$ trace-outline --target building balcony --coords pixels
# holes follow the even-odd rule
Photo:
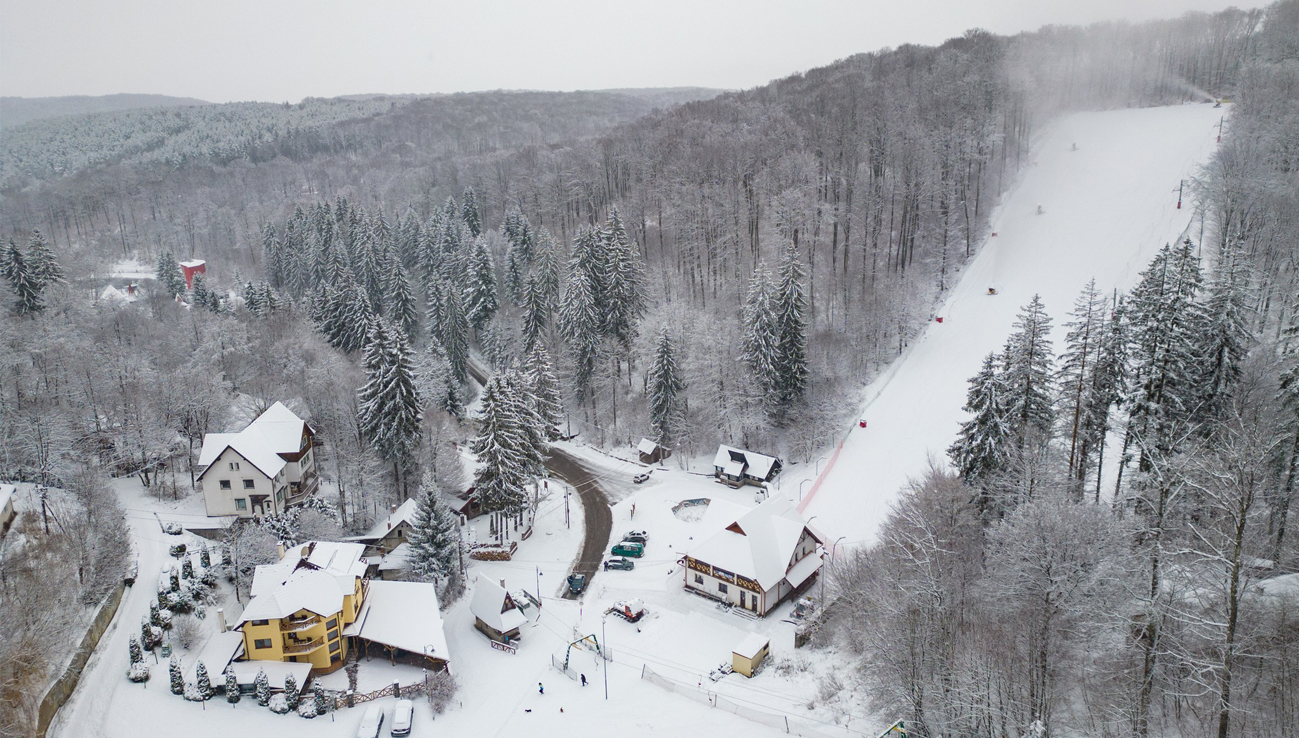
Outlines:
[[[315,493],[319,486],[319,475],[313,470],[305,475],[295,488],[291,483],[286,498],[286,505],[296,504],[301,502]]]
[[[321,623],[321,617],[314,615],[302,617],[281,619],[280,624],[280,630],[285,633],[292,632],[298,632],[309,629]]]
[[[324,646],[326,641],[322,638],[317,638],[309,641],[304,641],[286,640],[283,650],[283,654],[288,655],[300,655],[308,653]]]

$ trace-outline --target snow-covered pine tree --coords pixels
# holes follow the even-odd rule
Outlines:
[[[476,238],[481,235],[481,216],[475,190],[471,187],[466,187],[462,194],[461,205],[461,219],[471,235]]]
[[[186,284],[178,263],[170,250],[164,250],[159,255],[155,265],[155,276],[158,283],[173,298],[180,295],[186,291]]]
[[[400,326],[405,335],[414,336],[419,326],[418,305],[409,282],[409,275],[398,259],[393,258],[388,261],[388,271],[386,277],[387,314],[389,319]]]
[[[179,655],[173,654],[170,659],[169,664],[170,692],[175,695],[183,695],[185,686],[182,669]]]
[[[978,373],[970,379],[966,405],[962,408],[973,417],[961,424],[958,438],[947,451],[948,455],[956,469],[967,482],[975,484],[1005,469],[1011,454],[1013,442],[1012,424],[1008,416],[1006,383],[1002,371],[1003,359],[994,352],[986,356]]]
[[[645,311],[646,301],[643,268],[639,252],[628,235],[615,206],[598,236],[603,244],[605,261],[604,331],[621,349],[624,356],[629,354],[632,343],[636,337],[638,324]]]
[[[1154,452],[1167,457],[1174,449],[1178,426],[1189,418],[1199,394],[1199,358],[1196,354],[1196,340],[1204,327],[1203,311],[1197,300],[1202,282],[1199,261],[1188,238],[1176,247],[1165,245],[1142,274],[1127,303],[1131,390],[1127,399],[1128,421],[1121,464],[1125,466],[1134,443],[1141,449],[1139,467],[1143,472],[1150,469],[1149,455]]]
[[[133,634],[130,638],[128,647],[130,662],[132,664],[138,663],[143,661],[143,652],[138,638]]]
[[[1225,413],[1231,390],[1241,376],[1241,364],[1254,338],[1249,327],[1252,300],[1248,294],[1250,279],[1246,258],[1229,242],[1220,250],[1205,305],[1205,318],[1195,351],[1201,362],[1200,389],[1192,419],[1203,422],[1221,419]]]
[[[441,312],[438,336],[453,371],[453,375],[458,382],[465,382],[469,358],[469,334],[470,326],[458,289],[449,287],[443,291],[443,307]]]
[[[548,316],[553,313],[560,294],[562,274],[558,244],[548,231],[543,228],[538,235],[535,249],[536,277],[541,299],[546,309]]]
[[[66,282],[64,273],[61,267],[45,239],[39,230],[33,230],[29,238],[27,252],[27,261],[31,276],[36,282],[42,291],[50,284]]]
[[[313,697],[315,705],[315,710],[317,715],[324,715],[328,710],[330,706],[328,697],[322,684],[316,680],[313,691]]]
[[[533,234],[527,219],[517,207],[506,214],[502,227],[502,233],[508,242],[505,284],[507,293],[516,304],[522,305],[526,296],[524,289],[533,260]]]
[[[1014,324],[1014,331],[1009,338],[1006,353],[1005,397],[1008,416],[1017,448],[1023,451],[1030,442],[1044,443],[1049,440],[1055,416],[1053,378],[1054,357],[1050,335],[1051,322],[1038,295],[1034,295],[1030,303],[1023,307]]]
[[[544,461],[549,448],[549,430],[539,412],[539,400],[534,396],[532,383],[527,375],[515,364],[500,373],[508,390],[507,396],[512,405],[511,414],[520,419],[520,426],[524,439],[523,451],[525,460],[525,475],[530,478],[538,477],[544,474]]]
[[[1272,561],[1281,562],[1287,530],[1287,520],[1295,493],[1299,488],[1299,293],[1292,298],[1289,324],[1283,329],[1280,342],[1280,372],[1277,393],[1275,398],[1278,409],[1278,456],[1281,462],[1279,473],[1280,486],[1272,512],[1274,535],[1271,556]]]
[[[287,705],[290,711],[295,711],[299,705],[300,696],[296,680],[292,674],[287,674],[284,680],[284,693]]]
[[[538,342],[532,346],[525,359],[525,377],[534,411],[542,426],[544,435],[548,438],[555,437],[555,430],[563,419],[564,411],[559,381],[554,373],[552,361],[543,343]]]
[[[779,338],[779,330],[774,304],[775,289],[770,276],[761,263],[754,271],[748,290],[743,314],[744,332],[741,345],[741,358],[751,369],[759,385],[768,396],[774,395],[779,380],[776,369]]]
[[[1069,478],[1076,481],[1076,495],[1081,496],[1081,487],[1089,467],[1090,450],[1087,437],[1087,415],[1093,401],[1091,392],[1095,385],[1094,377],[1104,333],[1106,300],[1096,289],[1095,279],[1091,279],[1076,299],[1069,321],[1065,325],[1067,329],[1065,348],[1057,378],[1059,390],[1059,413],[1062,438],[1066,439],[1069,448],[1068,465]]]
[[[806,355],[806,298],[802,282],[803,272],[797,249],[791,242],[785,249],[780,266],[779,281],[773,301],[777,341],[774,365],[776,380],[774,401],[782,418],[802,397],[806,389],[809,374]]]
[[[1092,377],[1092,385],[1088,393],[1089,400],[1084,418],[1083,445],[1088,452],[1094,449],[1097,457],[1094,502],[1099,503],[1106,441],[1111,425],[1111,411],[1123,402],[1127,386],[1127,340],[1125,330],[1125,306],[1122,298],[1116,296],[1110,313],[1105,321],[1096,357],[1096,362]],[[1087,469],[1076,469],[1075,478],[1085,481]]]
[[[264,302],[263,291],[254,283],[250,281],[243,286],[242,295],[245,308],[251,313],[259,317],[264,317],[267,311]]]
[[[324,308],[319,328],[330,344],[347,353],[352,353],[364,347],[374,317],[365,291],[348,270],[344,270],[333,285],[326,285]]]
[[[240,688],[235,673],[231,668],[227,668],[224,675],[225,687],[225,697],[228,703],[235,704],[241,699]]]
[[[479,433],[472,446],[480,464],[475,474],[475,483],[483,511],[516,514],[525,509],[527,502],[526,486],[530,481],[531,452],[526,419],[517,414],[519,399],[511,396],[513,389],[500,372],[491,378],[481,396],[479,420]]]
[[[464,300],[466,315],[472,327],[477,330],[482,330],[495,314],[499,306],[494,266],[485,239],[479,238],[474,241],[468,267],[468,281],[464,289]]]
[[[5,275],[17,298],[13,310],[20,315],[40,313],[44,308],[41,286],[33,276],[22,253],[14,242],[10,241],[4,268]]]
[[[192,297],[194,305],[207,306],[210,299],[204,276],[202,273],[194,275],[192,282]]]
[[[276,286],[283,287],[289,282],[292,267],[289,254],[286,253],[280,240],[275,227],[272,223],[266,223],[262,230],[263,261],[267,280]],[[300,207],[294,215],[302,214]]]
[[[211,684],[209,675],[206,667],[202,660],[198,660],[196,667],[196,686],[199,692],[205,699],[209,698],[213,695],[214,691]]]
[[[426,470],[423,475],[411,532],[408,540],[410,552],[406,560],[407,570],[419,580],[443,582],[459,567],[459,547],[460,537],[458,516],[448,506],[441,502],[432,473]]]
[[[379,318],[371,330],[363,361],[367,382],[358,391],[358,424],[362,434],[383,459],[392,464],[398,484],[404,486],[404,475],[414,465],[421,435],[421,402],[415,387],[414,369],[407,340],[400,329]]]
[[[436,209],[433,214],[421,230],[417,250],[417,270],[426,282],[440,275],[440,267],[442,260],[441,246],[442,232],[444,228],[441,211]]]
[[[667,326],[661,328],[655,347],[654,356],[647,375],[647,397],[649,404],[650,420],[654,433],[655,442],[666,448],[674,442],[676,430],[682,419],[684,382]]]
[[[271,691],[268,677],[263,669],[259,669],[254,681],[254,686],[256,701],[261,706],[267,706],[271,696]]]
[[[601,351],[601,327],[603,320],[596,297],[596,288],[588,271],[576,263],[576,258],[558,313],[558,329],[568,344],[574,356],[573,374],[576,394],[579,405],[588,397]]]
[[[545,304],[536,275],[529,274],[525,281],[525,285],[521,288],[523,293],[522,305],[523,309],[523,318],[522,331],[525,351],[530,351],[538,343],[546,329],[549,318],[549,307]]]

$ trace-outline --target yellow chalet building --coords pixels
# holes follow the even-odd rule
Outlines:
[[[369,592],[370,580],[366,577],[367,563],[363,557],[364,545],[351,543],[309,542],[287,551],[279,563],[257,567],[251,589],[252,598],[234,627],[242,631],[246,657],[251,660],[310,663],[313,673],[331,673],[345,663],[350,645],[342,630],[356,621]]]

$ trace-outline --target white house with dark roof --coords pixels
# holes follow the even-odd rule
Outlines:
[[[685,587],[693,592],[737,606],[761,616],[767,614],[781,602],[809,585],[823,563],[821,553],[822,537],[809,526],[792,502],[782,497],[773,497],[748,510],[717,500],[711,502],[702,524],[704,530],[715,530],[684,557]]]
[[[409,540],[418,504],[417,498],[411,498],[394,508],[389,516],[375,524],[366,534],[344,538],[343,540],[365,544],[367,556],[388,555]]]
[[[237,433],[211,433],[204,437],[199,463],[204,468],[200,476],[208,516],[236,516],[248,518],[279,512],[313,494],[319,484],[313,441],[315,433],[309,425],[280,402],[276,402],[243,430]]]
[[[770,481],[782,470],[783,462],[778,458],[724,445],[720,445],[714,459],[715,476],[719,482],[735,487],[747,484],[758,486]]]
[[[507,643],[520,640],[520,628],[529,621],[505,588],[503,579],[499,585],[485,576],[479,575],[470,604],[470,609],[475,618],[475,627],[492,640]]]

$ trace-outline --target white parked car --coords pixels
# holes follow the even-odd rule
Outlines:
[[[384,719],[384,713],[382,707],[376,704],[372,704],[366,710],[357,730],[356,735],[357,738],[378,738]]]
[[[394,710],[390,732],[392,736],[406,736],[410,734],[411,730],[413,715],[413,701],[406,699],[397,700]]]

